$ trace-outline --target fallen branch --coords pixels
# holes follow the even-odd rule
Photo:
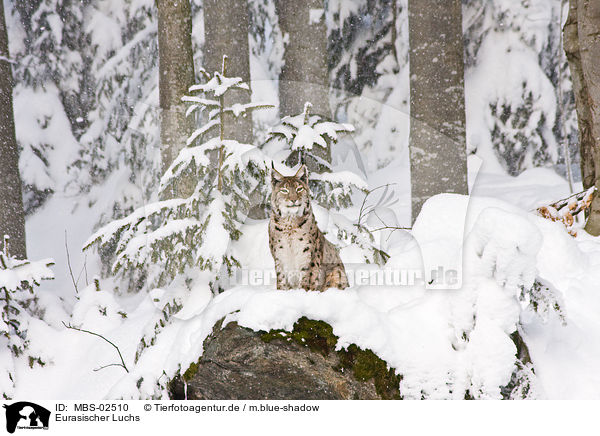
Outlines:
[[[559,200],[549,205],[537,208],[536,211],[540,216],[553,221],[559,221],[563,223],[572,236],[576,236],[576,231],[572,228],[575,221],[574,217],[580,213],[586,211],[591,205],[592,200],[596,191],[596,187],[594,186],[587,190],[572,195],[564,199]]]

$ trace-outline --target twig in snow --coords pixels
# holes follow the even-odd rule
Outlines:
[[[71,266],[70,258],[67,241],[67,231],[65,228],[65,246],[67,259],[67,263],[71,279],[76,292],[78,294],[78,290]]]
[[[87,267],[87,252],[84,257],[84,260],[82,268],[77,278],[77,282],[78,284],[80,280],[83,273],[84,274],[85,272],[85,278],[86,286],[90,285],[89,284],[88,280]]]
[[[364,198],[359,211],[359,214],[356,225],[354,226],[361,227],[363,217],[369,214],[379,205],[385,200],[386,194],[389,186],[396,184],[394,183],[390,184],[387,184],[379,186],[371,190],[367,191]],[[375,206],[367,206],[365,209],[365,206],[368,196],[381,188],[385,188],[385,190],[381,197]]]
[[[130,372],[126,366],[120,351],[118,347],[112,342],[103,336],[97,333],[86,330],[79,328],[73,326],[64,322],[62,322],[66,328],[78,331],[87,333],[99,337],[107,342],[111,345],[116,349],[122,363],[116,363],[103,366],[94,370],[94,371],[98,371],[107,367],[112,366],[119,366],[125,369],[128,374]]]

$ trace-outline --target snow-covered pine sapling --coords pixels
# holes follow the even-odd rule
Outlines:
[[[223,175],[225,160],[233,155],[237,154],[246,149],[243,144],[225,138],[225,126],[226,120],[225,115],[229,114],[236,118],[240,116],[244,117],[253,110],[270,108],[274,106],[266,103],[249,103],[245,104],[235,103],[230,106],[226,106],[225,97],[230,90],[235,89],[251,92],[249,86],[238,77],[227,77],[227,56],[223,56],[222,72],[215,72],[212,76],[201,68],[201,72],[207,81],[205,84],[198,84],[190,87],[190,92],[200,92],[210,97],[184,96],[182,100],[191,103],[186,114],[188,116],[197,111],[208,111],[208,121],[205,125],[194,131],[187,141],[188,146],[192,144],[200,137],[215,127],[219,127],[218,145],[214,147],[215,137],[199,146],[209,150],[216,148],[218,152],[218,163],[216,168],[217,188],[219,192],[223,192]]]
[[[563,325],[567,324],[565,305],[561,293],[549,282],[539,277],[537,277],[531,287],[520,286],[520,291],[519,300],[522,304],[523,308],[530,310],[538,315],[545,324],[553,313],[559,318]]]
[[[306,101],[302,114],[284,117],[279,125],[271,130],[263,149],[271,153],[274,160],[285,162],[289,166],[294,166],[300,163],[305,164],[310,169],[309,182],[312,198],[320,205],[328,209],[342,210],[353,206],[351,195],[357,189],[367,194],[367,183],[363,178],[350,171],[336,171],[329,162],[319,156],[324,154],[315,151],[319,149],[328,149],[339,140],[341,135],[354,132],[354,128],[351,124],[333,122],[318,115],[311,114],[311,103]],[[363,251],[365,262],[370,263],[384,264],[389,257],[376,242],[374,234],[364,225],[357,225],[342,214],[330,213],[329,218],[335,230],[337,240],[343,244],[358,245]]]
[[[159,196],[163,200],[141,207],[125,218],[111,222],[94,234],[85,244],[85,248],[96,244],[101,248],[114,247],[116,258],[112,268],[112,272],[143,270],[147,272],[144,282],[148,291],[153,286],[163,286],[187,269],[196,267],[211,272],[209,280],[212,289],[216,291],[218,287],[217,281],[224,268],[228,274],[239,262],[230,254],[229,241],[239,239],[241,226],[251,205],[248,193],[267,190],[265,156],[257,147],[224,137],[226,114],[236,118],[256,109],[272,107],[266,104],[233,104],[225,107],[225,98],[230,90],[249,90],[249,86],[238,77],[226,77],[227,58],[224,56],[222,71],[212,74],[202,71],[207,83],[192,85],[190,93],[200,92],[205,96],[191,95],[182,98],[191,104],[187,112],[187,116],[206,110],[205,124],[193,132],[187,140],[187,146],[182,149],[160,179]],[[218,134],[202,142],[207,133],[214,131],[218,127]],[[179,189],[182,184],[186,186],[185,193]]]
[[[326,150],[336,143],[341,135],[354,132],[354,127],[349,124],[332,122],[318,115],[310,114],[311,103],[306,101],[303,113],[292,116],[286,116],[281,120],[281,124],[275,127],[270,131],[265,146],[270,146],[273,142],[283,147],[282,153],[272,157],[285,162],[289,166],[294,166],[299,163],[306,164],[310,171],[309,185],[315,201],[328,208],[342,209],[351,206],[351,195],[353,189],[365,190],[367,186],[366,182],[358,175],[350,171],[333,171],[331,164],[318,155],[317,148]]]
[[[37,297],[34,292],[34,287],[38,286],[42,280],[53,279],[54,275],[49,267],[55,263],[50,259],[33,262],[26,260],[19,260],[11,256],[8,249],[8,236],[5,235],[3,248],[0,252],[0,359],[1,363],[0,378],[0,392],[5,399],[12,397],[15,379],[15,359],[26,358],[28,366],[33,366],[34,363],[43,363],[39,356],[27,355],[28,344],[27,333],[31,319],[40,316],[40,311],[37,305]]]

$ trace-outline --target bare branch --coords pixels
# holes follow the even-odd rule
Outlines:
[[[87,333],[99,337],[107,342],[111,345],[116,349],[121,361],[121,363],[112,364],[101,367],[96,370],[99,370],[109,366],[120,366],[124,368],[126,372],[130,373],[126,366],[121,353],[118,347],[112,342],[103,336],[97,333],[86,330],[79,328],[73,326],[64,322],[62,322],[66,328],[78,331]]]
[[[71,266],[69,250],[68,251],[67,236],[67,231],[65,228],[65,239],[64,237],[65,242],[65,246],[67,259],[67,263],[71,279],[76,292],[78,294],[78,290]]]
[[[388,226],[387,226],[384,226],[379,228],[370,230],[372,232],[384,230],[388,229],[395,230],[411,230],[411,228],[409,227]]]
[[[114,363],[112,364],[104,365],[98,368],[92,370],[95,372],[99,371],[108,367],[114,366],[123,367],[123,365],[119,363]],[[125,367],[126,371],[128,370]]]

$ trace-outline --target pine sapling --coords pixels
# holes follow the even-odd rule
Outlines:
[[[284,117],[279,125],[272,129],[266,142],[263,147],[270,150],[275,160],[279,160],[290,166],[305,164],[310,169],[309,184],[313,199],[323,207],[330,209],[329,217],[338,242],[349,245],[357,245],[362,248],[365,262],[370,263],[384,264],[389,257],[376,241],[375,236],[366,224],[361,221],[364,216],[359,216],[358,223],[354,223],[343,214],[332,212],[346,210],[352,206],[352,194],[360,190],[368,197],[367,184],[362,177],[350,171],[336,171],[330,163],[320,157],[323,153],[316,153],[316,149],[331,149],[342,135],[354,132],[354,127],[350,124],[334,122],[312,114],[310,102],[306,102],[302,114]],[[385,196],[387,201],[389,200],[386,187]]]
[[[0,345],[0,360],[3,364],[0,373],[0,391],[4,398],[10,398],[13,394],[15,379],[16,360],[25,357],[30,367],[37,363],[44,364],[39,356],[28,355],[27,351],[29,344],[27,333],[31,319],[41,316],[37,303],[37,297],[33,289],[42,281],[55,278],[49,267],[55,263],[50,259],[33,262],[26,260],[18,260],[10,255],[8,242],[9,238],[5,234],[3,247],[0,253]]]
[[[190,94],[181,99],[190,104],[186,116],[198,115],[202,125],[191,133],[185,146],[162,175],[158,190],[158,201],[139,208],[125,218],[111,222],[91,236],[83,249],[97,245],[101,250],[112,249],[116,257],[110,272],[124,278],[133,277],[129,285],[150,293],[158,286],[165,296],[157,302],[160,310],[153,319],[156,328],[143,336],[136,355],[136,361],[147,347],[153,345],[156,335],[182,306],[190,290],[198,286],[216,293],[221,290],[221,279],[241,265],[231,252],[230,243],[241,236],[241,228],[251,206],[250,193],[258,191],[265,197],[267,168],[264,154],[255,146],[227,138],[225,126],[229,119],[243,116],[251,111],[272,106],[264,103],[234,104],[226,105],[228,92],[235,89],[250,92],[250,88],[240,77],[227,77],[227,58],[223,57],[222,71],[211,74],[201,69],[205,82],[190,87]]]
[[[329,149],[337,142],[341,135],[354,132],[354,127],[349,124],[332,122],[317,115],[310,114],[311,103],[306,101],[303,113],[292,116],[286,116],[281,120],[281,124],[272,129],[264,146],[270,146],[276,143],[275,147],[281,149],[277,156],[278,160],[285,162],[290,167],[300,164],[306,164],[310,171],[310,177],[309,184],[315,201],[328,208],[342,209],[351,206],[351,195],[354,189],[365,190],[367,185],[363,178],[350,171],[334,171],[331,164],[322,158],[315,152],[318,148],[323,149]]]

